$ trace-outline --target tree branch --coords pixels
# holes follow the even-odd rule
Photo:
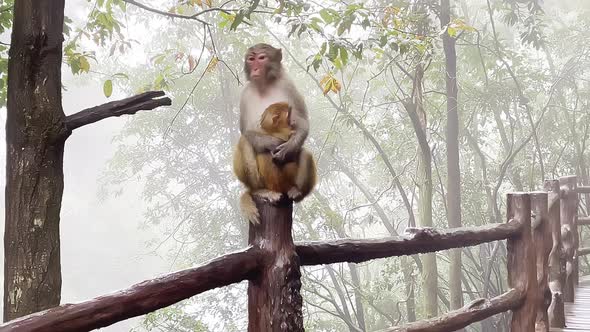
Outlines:
[[[194,15],[190,16],[182,15],[174,13],[164,11],[153,8],[150,7],[133,0],[122,0],[125,2],[136,6],[147,11],[161,15],[173,18],[178,18],[183,19],[194,20],[206,25],[210,24],[196,17],[198,13]]]
[[[0,326],[0,331],[25,332],[58,331],[63,332],[87,331],[107,326],[119,321],[148,313],[175,303],[205,291],[235,283],[251,278],[256,275],[264,257],[263,251],[251,247],[247,249],[219,257],[201,266],[172,273],[134,285],[124,290],[76,304],[66,304],[48,310],[22,317],[6,323]]]
[[[442,316],[430,319],[409,324],[405,326],[391,328],[379,332],[412,332],[416,331],[425,332],[438,332],[455,331],[476,322],[483,320],[496,314],[510,310],[519,306],[523,303],[526,293],[516,289],[512,289],[507,292],[497,297],[490,299],[479,299],[474,301],[460,309],[448,313]]]
[[[301,260],[301,265],[314,265],[344,262],[353,262],[358,263],[379,258],[409,255],[432,252],[454,248],[465,247],[509,238],[520,235],[523,222],[512,220],[507,223],[482,226],[478,227],[467,227],[439,230],[431,228],[409,228],[410,234],[403,236],[369,240],[348,239],[322,242],[309,242],[297,244],[297,252]]]
[[[167,97],[155,99],[166,95],[163,91],[150,91],[138,95],[121,100],[107,103],[83,110],[79,112],[66,117],[66,125],[69,130],[73,130],[86,125],[111,117],[117,117],[123,115],[130,115],[142,110],[152,110],[158,107],[171,105],[171,99]]]

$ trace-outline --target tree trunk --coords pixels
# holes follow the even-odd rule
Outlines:
[[[258,247],[267,252],[267,258],[258,276],[249,282],[248,294],[249,332],[267,331],[272,332],[297,332],[304,331],[303,324],[302,307],[300,262],[292,238],[292,201],[283,199],[275,205],[256,199],[256,204],[261,216],[261,223],[257,225],[250,225],[249,244]]]
[[[443,33],[443,45],[445,57],[446,71],[447,117],[446,139],[447,153],[447,194],[448,216],[448,225],[452,228],[461,227],[461,203],[460,180],[459,149],[458,130],[459,132],[458,105],[458,101],[456,53],[456,40],[447,33]],[[461,249],[455,249],[450,252],[449,284],[451,301],[451,309],[460,309],[463,305],[463,300],[461,282]],[[450,0],[441,0],[441,13],[440,20],[443,27],[450,23],[451,8],[450,7]]]
[[[416,314],[415,310],[416,306],[415,299],[415,291],[414,282],[412,274],[413,269],[409,259],[405,256],[400,257],[401,261],[401,266],[404,278],[405,289],[406,299],[406,308],[407,322],[411,323],[416,321]]]
[[[63,154],[65,140],[69,134],[64,124],[65,117],[61,102],[61,71],[64,12],[64,0],[23,0],[14,2],[14,19],[8,69],[7,121],[6,128],[7,152],[6,170],[7,180],[5,196],[5,222],[4,321],[59,305],[61,288],[59,224],[63,187]]]
[[[427,121],[422,102],[422,88],[424,71],[421,65],[418,65],[415,72],[413,85],[412,100],[404,104],[413,126],[421,152],[419,162],[419,176],[420,180],[418,184],[419,194],[419,225],[422,227],[433,227],[432,210],[432,192],[433,188],[432,175],[432,157],[426,133],[427,127]],[[422,274],[425,310],[427,317],[431,318],[438,315],[438,274],[436,257],[436,253],[426,253],[422,260],[423,267]]]

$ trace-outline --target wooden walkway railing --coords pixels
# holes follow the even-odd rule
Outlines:
[[[577,187],[577,177],[571,176],[545,182],[544,191],[525,193],[508,193],[507,198],[507,223],[450,229],[414,228],[406,230],[407,235],[380,239],[345,239],[334,241],[294,243],[291,236],[292,202],[284,201],[277,205],[257,202],[261,215],[261,225],[250,227],[250,247],[242,251],[225,255],[199,267],[173,273],[140,283],[124,290],[76,304],[68,304],[13,320],[0,326],[0,331],[62,331],[87,331],[159,309],[208,290],[249,279],[249,332],[303,332],[300,265],[313,265],[343,262],[362,262],[379,258],[417,254],[476,245],[506,239],[507,255],[508,291],[492,299],[478,299],[461,308],[438,317],[387,329],[382,331],[414,331],[445,332],[457,330],[502,312],[512,311],[511,332],[550,331],[550,328],[564,328],[572,317],[565,314],[565,304],[575,301],[579,276],[578,257],[590,253],[590,248],[579,248],[578,226],[590,224],[590,218],[577,216],[578,193],[590,193],[590,187]],[[586,291],[585,299],[590,300]]]

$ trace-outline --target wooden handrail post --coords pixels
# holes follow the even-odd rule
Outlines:
[[[530,195],[527,193],[509,193],[507,196],[507,220],[514,219],[523,222],[523,227],[521,235],[507,240],[507,260],[508,282],[508,286],[526,294],[523,304],[518,308],[513,311],[511,326],[511,332],[527,332],[534,331],[537,310],[538,296],[536,274],[536,260],[534,244],[532,240],[531,221],[531,208]]]
[[[563,284],[565,280],[565,260],[562,259],[561,229],[560,214],[560,189],[558,180],[545,180],[544,187],[548,194],[548,220],[550,225],[552,238],[552,246],[549,258],[549,287],[551,291],[551,302],[548,311],[550,327],[565,328],[565,317],[563,293]]]
[[[566,277],[564,287],[564,302],[573,302],[575,297],[574,293],[575,289],[578,267],[577,251],[579,243],[576,221],[577,216],[578,194],[576,190],[577,180],[576,176],[559,177],[559,182],[561,194],[560,218],[562,225],[562,244],[564,249],[566,264]]]
[[[258,247],[267,252],[267,258],[257,278],[249,282],[248,293],[248,313],[249,319],[248,332],[255,332],[265,331],[272,332],[304,332],[303,326],[301,286],[300,260],[296,252],[292,237],[292,217],[293,203],[284,196],[278,203],[272,204],[260,199],[254,198],[260,214],[260,225],[250,225],[249,234],[249,244]]]
[[[548,196],[547,192],[532,192],[530,195],[532,215],[532,222],[533,240],[535,248],[536,258],[536,272],[538,289],[537,308],[535,327],[535,332],[549,332],[549,319],[547,310],[551,302],[551,292],[548,285],[549,264],[548,260],[552,247],[552,239],[551,226],[548,219]]]

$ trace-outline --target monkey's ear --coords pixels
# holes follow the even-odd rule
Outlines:
[[[282,60],[282,49],[278,48],[280,49],[277,49],[277,58],[278,62],[281,62]]]
[[[280,116],[280,114],[276,113],[273,114],[271,120],[272,118],[273,125],[276,125],[278,123]]]
[[[290,123],[291,121],[292,108],[289,104],[287,111],[287,122]]]

